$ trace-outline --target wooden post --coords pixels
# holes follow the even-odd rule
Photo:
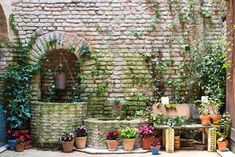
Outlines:
[[[228,1],[227,16],[227,38],[228,44],[227,55],[227,59],[231,61],[232,62],[231,66],[228,70],[227,72],[230,76],[230,78],[226,80],[226,110],[230,113],[232,121],[231,138],[234,142],[235,140],[235,98],[235,53],[234,55],[235,47],[234,29],[235,19],[235,15],[234,17],[235,11],[235,2],[234,0],[230,0]]]

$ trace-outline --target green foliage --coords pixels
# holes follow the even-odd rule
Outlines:
[[[30,86],[33,74],[40,68],[40,65],[32,65],[28,63],[29,59],[28,57],[36,36],[35,33],[27,43],[22,43],[19,38],[18,33],[17,25],[13,14],[10,14],[10,24],[17,38],[16,42],[9,44],[12,49],[15,56],[12,63],[8,64],[8,65],[5,69],[3,79],[3,100],[6,106],[7,114],[7,124],[10,129],[19,129],[28,126],[25,126],[31,117],[30,104],[30,100],[32,96],[31,93],[31,86]]]
[[[221,119],[219,125],[218,131],[219,131],[218,133],[219,137],[218,141],[222,141],[226,140],[229,136],[231,122],[231,118],[229,114],[230,113],[225,112],[227,113],[224,113],[221,117]]]
[[[172,117],[168,118],[165,120],[165,124],[171,127],[178,126],[180,126],[184,124],[185,122],[185,118],[183,116],[180,116],[176,117]]]
[[[112,101],[114,102],[112,103],[116,105],[120,104],[121,101],[120,100],[118,97],[115,97]]]
[[[210,12],[208,7],[201,7],[200,14],[203,16],[201,17],[207,18],[211,18],[212,16],[211,10]]]
[[[127,127],[127,128],[121,130],[120,136],[123,138],[128,139],[132,139],[137,137],[138,131],[136,128],[131,128]]]
[[[82,45],[80,49],[79,48],[80,56],[84,57],[85,56],[89,57],[91,53],[91,51],[88,45]]]

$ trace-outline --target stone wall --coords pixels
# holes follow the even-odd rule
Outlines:
[[[31,129],[32,142],[33,146],[47,149],[54,148],[58,149],[60,143],[58,142],[58,138],[66,131],[71,131],[76,127],[82,124],[82,120],[85,118],[87,111],[87,107],[85,103],[58,103],[36,102],[32,102],[32,107],[31,105],[32,110]]]
[[[107,0],[103,1],[89,0],[85,1],[69,0],[64,1],[62,0],[15,0],[12,4],[13,11],[16,15],[16,21],[20,30],[19,34],[22,40],[28,40],[34,31],[40,32],[42,46],[37,45],[39,50],[43,50],[44,38],[50,35],[59,34],[55,32],[72,33],[83,38],[93,50],[93,58],[87,58],[81,68],[83,70],[84,84],[88,84],[88,89],[92,89],[89,101],[89,115],[93,116],[102,115],[109,115],[111,108],[111,104],[109,100],[114,97],[132,97],[133,93],[138,92],[144,93],[151,96],[152,92],[151,76],[147,66],[143,58],[140,54],[153,53],[158,54],[160,52],[164,59],[170,59],[174,60],[174,69],[177,73],[177,65],[184,60],[184,52],[182,46],[186,44],[194,45],[196,43],[195,39],[195,35],[209,40],[214,43],[222,33],[221,29],[223,26],[222,22],[223,10],[220,5],[221,1],[217,0],[206,0],[202,1],[198,0],[193,0],[193,4],[187,0],[180,1],[178,0],[165,1],[159,0],[144,0],[140,1],[128,0]],[[201,14],[201,10],[204,6],[212,14],[209,20]],[[166,86],[166,92],[162,95],[171,95],[171,89]],[[139,107],[133,103],[130,107],[133,111]],[[171,75],[167,68],[164,76]],[[99,72],[105,73],[99,76],[93,74]],[[34,95],[41,94],[37,90]],[[192,15],[198,18],[193,20]],[[185,41],[179,41],[184,37]],[[97,71],[97,63],[100,65]],[[70,42],[70,38],[65,40]],[[205,31],[208,35],[204,35]]]

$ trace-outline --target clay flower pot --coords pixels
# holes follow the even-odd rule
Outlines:
[[[226,151],[227,149],[228,144],[228,140],[224,140],[226,141],[217,141],[218,149],[220,151]]]
[[[24,147],[25,151],[26,150],[30,149],[30,141],[26,141]]]
[[[146,149],[147,150],[151,148],[151,144],[153,140],[153,137],[146,137],[142,139],[141,138],[141,143],[142,149]]]
[[[174,148],[175,150],[179,150],[181,145],[180,144],[180,136],[179,135],[175,135],[174,138]]]
[[[83,136],[85,137],[75,137],[75,142],[76,146],[78,149],[82,149],[86,147],[87,137],[88,136]]]
[[[73,150],[74,140],[70,141],[62,141],[61,144],[62,142],[63,151],[66,153],[72,152]]]
[[[23,152],[24,150],[24,148],[25,144],[16,144],[16,152]]]
[[[216,115],[213,115],[211,116],[212,122],[214,125],[218,125],[220,121],[220,116]]]
[[[108,150],[112,151],[117,150],[118,142],[117,140],[107,140],[107,144]]]
[[[201,123],[202,125],[206,126],[211,125],[211,120],[210,122],[211,116],[209,115],[200,115]]]
[[[136,140],[135,138],[133,139],[122,139],[124,148],[124,150],[128,150],[129,151],[134,149],[134,145]]]

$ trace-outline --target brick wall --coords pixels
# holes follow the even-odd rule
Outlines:
[[[157,0],[143,0],[139,1],[131,0],[106,0],[102,1],[90,0],[79,1],[75,0],[14,0],[12,5],[20,31],[20,36],[23,40],[27,40],[35,30],[40,32],[42,36],[46,36],[51,33],[56,32],[74,33],[78,36],[83,38],[96,53],[94,57],[98,59],[100,63],[106,70],[104,78],[96,78],[97,81],[103,83],[108,82],[108,91],[101,96],[93,93],[89,107],[90,115],[98,115],[109,114],[111,108],[110,103],[105,101],[115,96],[122,97],[130,97],[132,92],[140,91],[151,95],[151,77],[147,67],[143,59],[138,53],[162,53],[164,59],[171,59],[175,61],[174,65],[178,65],[183,59],[181,55],[183,51],[182,44],[194,44],[195,40],[190,35],[184,43],[177,42],[177,38],[185,35],[185,31],[191,34],[201,35],[200,37],[209,39],[212,42],[217,40],[221,34],[221,29],[223,25],[221,18],[223,14],[223,9],[220,4],[222,2],[217,0],[209,1],[207,0],[203,1],[195,0],[193,6],[193,12],[197,18],[196,20],[190,20],[182,24],[178,16],[182,11],[184,13],[181,18],[190,13],[188,9],[190,5],[187,0],[180,1],[178,0],[169,1]],[[95,60],[87,59],[82,67],[85,77],[84,83],[88,83],[88,86],[94,89],[98,87],[91,74],[91,70],[95,67]],[[202,6],[208,7],[212,15],[210,20],[203,18],[200,14],[200,10]],[[141,85],[133,84],[133,73],[145,80]],[[170,89],[166,87],[167,89],[164,95],[170,95]],[[207,36],[203,36],[203,32],[207,32]],[[130,67],[135,71],[131,72]],[[38,91],[33,91],[37,94]],[[155,2],[158,2],[157,6]],[[166,75],[168,74],[166,69]]]

